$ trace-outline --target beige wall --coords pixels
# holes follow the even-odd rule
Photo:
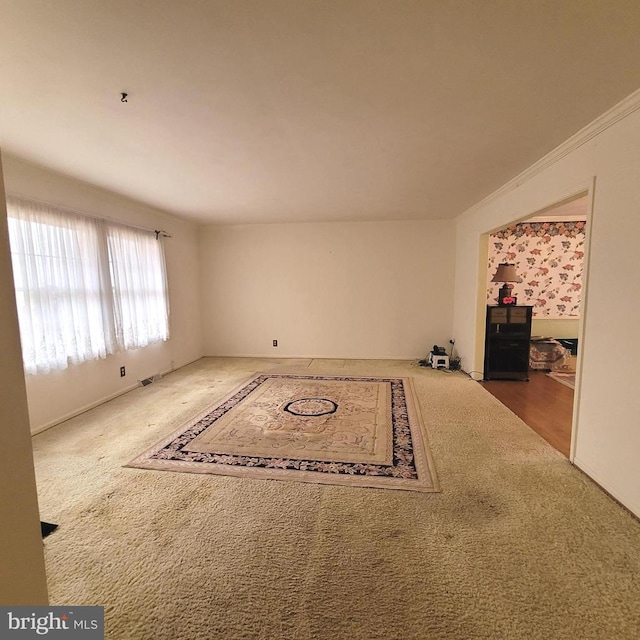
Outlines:
[[[182,366],[202,356],[202,338],[200,322],[198,267],[199,262],[197,226],[162,211],[148,207],[87,184],[70,179],[19,159],[8,156],[5,160],[5,177],[7,193],[37,199],[96,216],[122,221],[146,228],[167,230],[173,237],[165,240],[165,246],[171,310],[171,337],[169,341],[110,356],[103,360],[90,361],[58,372],[26,378],[32,433],[126,391],[138,384],[138,380]],[[118,373],[123,364],[128,374],[122,379]]]
[[[314,223],[208,227],[203,231],[200,249],[205,353],[209,355],[246,356],[291,356],[357,358],[416,358],[426,356],[434,342],[449,345],[452,314],[451,290],[454,254],[454,224],[449,221],[424,221],[420,222],[394,222]],[[272,339],[279,340],[279,348],[272,348]]]
[[[533,318],[532,323],[532,335],[557,338],[577,338],[579,334],[579,319],[539,319]]]
[[[3,302],[0,306],[0,348],[2,355],[2,365],[0,371],[0,479],[0,605],[26,605],[47,604],[48,600],[44,564],[43,550],[40,528],[25,386],[23,372],[9,250],[4,191],[2,179],[2,164],[0,160],[0,296]]]
[[[558,160],[541,163],[539,171],[523,178],[457,219],[456,286],[454,328],[463,357],[473,357],[480,336],[476,328],[484,321],[477,312],[479,253],[481,235],[534,213],[590,186],[595,176],[593,208],[588,236],[590,252],[583,313],[584,332],[581,348],[582,359],[576,394],[576,427],[573,454],[575,463],[636,514],[640,515],[640,466],[638,462],[640,397],[637,391],[637,365],[640,360],[640,343],[637,330],[640,306],[637,290],[637,248],[640,231],[640,113],[626,101],[627,112],[616,110],[619,120],[612,118],[593,135],[584,136],[556,156]],[[631,99],[640,104],[640,95]]]

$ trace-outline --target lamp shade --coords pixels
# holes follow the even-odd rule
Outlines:
[[[518,277],[516,271],[515,265],[507,263],[500,263],[495,274],[490,282],[518,282]]]

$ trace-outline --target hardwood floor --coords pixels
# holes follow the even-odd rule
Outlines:
[[[568,457],[570,449],[574,390],[548,377],[543,371],[530,371],[530,382],[497,380],[480,382],[484,387],[517,415],[529,426],[561,453]]]

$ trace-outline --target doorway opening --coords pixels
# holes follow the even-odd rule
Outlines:
[[[514,263],[519,279],[513,284],[518,306],[532,306],[532,314],[527,381],[493,379],[484,372],[483,386],[563,455],[572,460],[575,438],[577,396],[579,389],[588,251],[589,223],[591,215],[592,190],[587,190],[493,231],[482,238],[481,251],[485,261],[485,273],[479,279],[479,304],[486,308],[497,304],[497,286],[491,280],[499,263]],[[482,312],[482,344],[486,343],[484,316]]]

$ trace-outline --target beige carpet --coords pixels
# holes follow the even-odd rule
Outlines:
[[[42,518],[61,527],[44,541],[52,604],[104,604],[108,638],[134,640],[281,639],[551,639],[636,639],[640,626],[640,524],[476,383],[460,374],[428,370],[399,361],[309,361],[309,370],[335,375],[412,376],[434,456],[442,493],[420,493],[122,468],[126,462],[187,419],[229,393],[249,376],[279,363],[247,359],[205,359],[33,438]]]
[[[294,374],[274,372],[255,374],[225,397],[192,418],[132,461],[126,466],[162,471],[220,474],[239,477],[418,491],[436,491],[437,483],[426,444],[426,436],[410,378],[397,378],[311,375],[303,370]]]

